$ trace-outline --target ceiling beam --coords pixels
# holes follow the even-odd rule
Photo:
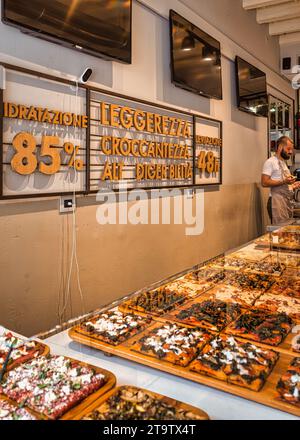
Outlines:
[[[297,18],[293,19],[287,20],[271,23],[269,25],[269,34],[272,35],[278,35],[297,32],[300,31],[300,18]]]
[[[300,32],[294,32],[296,33],[292,33],[280,35],[279,40],[280,45],[290,44],[294,44],[299,43],[300,46]],[[300,52],[299,50],[299,54],[300,56]]]
[[[286,3],[291,1],[289,0],[243,0],[243,8],[247,10],[255,9],[264,7],[269,6],[271,6]]]
[[[300,1],[294,2],[296,1],[290,1],[290,2],[260,9],[257,10],[257,22],[260,24],[273,22],[290,19],[300,17]]]

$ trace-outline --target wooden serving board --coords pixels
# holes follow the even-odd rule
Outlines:
[[[202,420],[209,420],[208,414],[202,410],[196,407],[190,405],[168,397],[145,389],[133,386],[130,386],[130,389],[133,389],[137,391],[140,390],[152,396],[153,398],[158,399],[170,406],[174,407],[178,410],[182,410],[187,412],[191,412],[195,415]],[[121,389],[125,389],[129,387],[125,385],[126,386],[117,387],[107,393],[98,399],[92,404],[84,410],[76,414],[73,419],[76,420],[80,420],[93,411],[97,409],[113,395]]]
[[[91,405],[94,401],[106,393],[114,387],[116,383],[116,378],[114,374],[109,371],[104,369],[100,367],[94,366],[90,364],[76,360],[75,361],[79,364],[83,366],[87,366],[94,369],[97,374],[102,374],[106,377],[106,382],[103,386],[93,393],[88,396],[84,399],[77,405],[73,408],[66,412],[59,420],[71,420],[76,415],[78,411],[84,410],[87,406]],[[38,418],[44,420],[50,420],[50,418],[43,414],[34,411],[25,405],[24,404],[24,408],[33,414]],[[2,398],[8,401],[12,401],[5,395],[1,395]],[[63,356],[67,359],[74,361],[71,357]]]
[[[131,350],[132,345],[157,325],[157,322],[149,326],[147,330],[131,338],[124,343],[117,346],[113,346],[95,339],[80,334],[75,327],[69,330],[69,336],[75,341],[89,346],[110,354],[118,356],[153,368],[159,370],[205,385],[209,386],[234,395],[275,408],[300,417],[300,408],[279,399],[276,390],[276,386],[279,379],[288,367],[293,357],[285,353],[280,353],[280,357],[262,389],[258,392],[254,391],[194,372],[189,370],[189,366],[185,367],[177,366],[162,360],[157,359]]]

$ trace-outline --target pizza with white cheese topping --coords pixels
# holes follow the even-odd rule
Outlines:
[[[0,388],[0,392],[19,404],[24,405],[37,412],[51,419],[56,419],[78,404],[85,398],[100,388],[106,383],[107,379],[104,374],[97,373],[95,369],[78,361],[62,356],[49,355],[36,358],[8,372],[1,384]]]
[[[300,357],[295,357],[291,362],[287,370],[280,379],[277,385],[277,391],[279,392],[280,398],[289,403],[300,407]]]
[[[259,391],[262,387],[280,355],[274,351],[263,349],[247,342],[243,343],[236,340],[232,337],[225,335],[220,335],[207,344],[196,359],[191,363],[190,368],[193,371],[256,391]]]
[[[300,320],[300,298],[296,298],[288,296],[282,295],[275,295],[268,293],[264,293],[255,303],[255,307],[256,307],[274,312],[281,312],[285,313],[295,320]]]
[[[157,327],[147,333],[131,347],[132,350],[148,356],[152,357],[178,365],[185,366],[189,364],[197,355],[201,349],[211,337],[209,334],[198,328],[190,328],[172,323],[166,323],[165,325]]]
[[[7,420],[37,420],[37,418],[24,408],[20,407],[12,402],[9,402],[8,400],[0,398],[0,421]]]
[[[256,290],[243,290],[235,286],[227,284],[220,284],[215,287],[208,292],[210,298],[214,298],[218,300],[229,302],[237,303],[241,305],[242,307],[247,308],[251,307],[255,301],[262,293]]]
[[[14,335],[13,332],[5,331],[0,337],[0,371],[5,361],[12,344],[13,348],[8,361],[7,370],[11,369],[20,364],[27,361],[32,358],[37,356],[43,352],[45,348],[45,346],[33,340],[29,341],[24,338]]]
[[[106,312],[99,314],[75,327],[76,332],[100,341],[113,345],[117,345],[121,343],[145,329],[151,323],[152,319],[149,317],[144,317],[133,314],[120,311],[117,307]]]

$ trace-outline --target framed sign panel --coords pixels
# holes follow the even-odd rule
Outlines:
[[[77,193],[88,194],[103,190],[117,190],[141,188],[147,189],[214,185],[222,183],[222,122],[173,108],[84,85],[79,86],[71,81],[11,65],[0,63],[0,199],[38,197]]]
[[[90,98],[90,190],[94,192],[102,188],[118,189],[121,183],[128,188],[151,188],[158,187],[191,186],[194,180],[193,169],[193,116],[189,114],[145,102],[92,90]]]
[[[1,94],[2,123],[1,137],[2,152],[1,161],[2,176],[1,187],[1,197],[9,197],[38,196],[67,193],[75,191],[83,193],[86,189],[86,144],[88,124],[86,94],[84,89],[72,87],[66,84],[22,71],[9,69],[1,66],[2,85]]]
[[[222,184],[222,150],[223,146],[222,133],[222,122],[220,121],[204,117],[196,116],[194,118],[195,142],[195,185],[217,185]]]

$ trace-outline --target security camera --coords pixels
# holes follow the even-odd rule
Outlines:
[[[82,74],[79,79],[79,83],[85,84],[89,79],[92,74],[92,72],[93,72],[91,68],[86,68]]]

